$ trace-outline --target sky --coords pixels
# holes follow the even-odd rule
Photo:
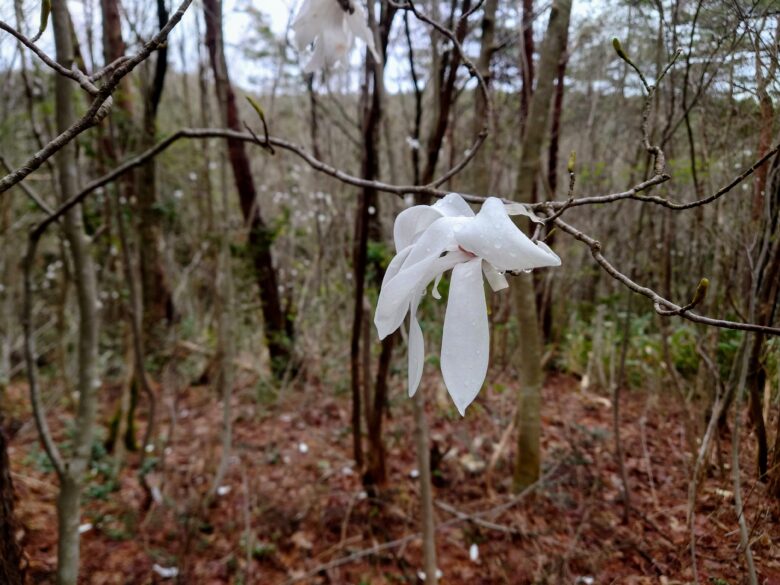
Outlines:
[[[261,92],[268,89],[275,77],[275,72],[246,56],[247,42],[254,37],[251,31],[253,20],[246,15],[249,6],[267,16],[266,22],[277,35],[284,34],[292,11],[297,9],[303,0],[223,0],[226,50],[232,80],[243,89]],[[169,53],[172,69],[194,71],[196,66],[199,36],[195,33],[202,8],[199,0],[194,0],[182,21],[171,34]],[[92,45],[98,66],[102,64],[100,40],[100,0],[67,0],[80,37],[82,49],[88,45],[85,31],[89,22],[95,32]],[[148,38],[154,31],[156,19],[153,0],[121,0],[121,5],[127,14],[125,19],[138,24],[143,38]],[[390,54],[385,78],[388,91],[400,90],[408,84],[404,49],[396,47],[400,52],[396,55]],[[9,35],[0,33],[0,69],[10,64],[18,67],[17,42]],[[38,25],[40,0],[23,0],[25,15],[25,33],[31,36]],[[13,4],[10,0],[0,0],[0,19],[15,25]],[[51,25],[38,43],[46,52],[53,56],[53,42]],[[575,2],[574,22],[585,16],[595,2]],[[135,39],[133,31],[125,25],[125,39]],[[172,10],[181,0],[168,0]],[[353,53],[353,59],[360,60],[360,51]],[[603,5],[604,0],[597,0],[597,4]]]

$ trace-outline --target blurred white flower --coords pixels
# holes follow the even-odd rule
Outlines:
[[[424,571],[420,570],[417,574],[419,580],[424,581],[426,580],[426,575]],[[438,567],[435,572],[436,573],[436,577],[437,579],[441,579],[443,575],[443,573]]]
[[[367,24],[365,11],[356,0],[304,0],[292,26],[295,36],[296,47],[301,51],[313,43],[314,47],[309,59],[304,67],[304,73],[310,73],[325,68],[329,68],[345,60],[353,45],[355,38],[361,39],[378,62],[379,58],[374,46],[373,35]]]
[[[470,545],[469,552],[469,557],[472,562],[477,562],[479,558],[479,549],[477,544],[475,543],[474,543]]]
[[[435,278],[433,297],[439,299],[437,284],[444,272],[452,270],[441,348],[441,368],[446,386],[461,415],[476,397],[484,381],[488,368],[489,333],[483,274],[494,291],[508,287],[503,271],[529,271],[534,268],[560,265],[560,258],[543,242],[534,243],[510,221],[509,214],[531,214],[524,206],[517,204],[505,205],[497,198],[487,198],[477,216],[460,195],[452,193],[431,206],[419,205],[406,209],[399,214],[394,224],[394,237],[397,254],[389,264],[382,284],[375,315],[375,323],[381,340],[400,327],[408,313],[410,317],[408,340],[408,388],[410,397],[417,391],[422,374],[425,354],[422,331],[416,317],[419,302],[427,287]]]
[[[177,577],[179,573],[178,567],[165,567],[155,563],[152,568],[155,573],[164,579],[169,579]]]

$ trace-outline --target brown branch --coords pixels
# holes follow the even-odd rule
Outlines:
[[[22,181],[19,186],[29,199],[35,203],[44,213],[50,215],[55,212],[44,200],[38,193]],[[0,154],[0,165],[7,172],[12,172],[12,168],[8,164],[5,158]]]
[[[92,80],[77,68],[68,69],[57,62],[49,56],[30,39],[0,19],[0,30],[4,30],[13,36],[22,44],[28,48],[48,66],[60,75],[67,77],[75,81],[88,93],[92,96],[96,96],[100,90],[92,83]]]
[[[183,0],[176,11],[161,30],[156,34],[133,56],[123,61],[117,65],[106,82],[94,96],[94,100],[84,115],[30,158],[20,167],[13,172],[0,179],[0,194],[6,191],[29,175],[63,147],[83,132],[99,122],[109,113],[112,102],[111,95],[123,78],[164,44],[170,32],[182,18],[192,0]]]
[[[441,176],[424,187],[435,188],[443,184],[462,171],[471,161],[488,136],[489,130],[489,123],[492,116],[492,103],[489,92],[488,86],[482,74],[467,55],[455,32],[419,11],[412,0],[408,0],[403,3],[397,3],[392,0],[388,0],[391,6],[403,10],[411,11],[417,19],[427,24],[445,36],[452,44],[462,64],[467,70],[472,78],[476,79],[485,104],[485,108],[482,127],[464,157],[455,165]],[[467,19],[482,5],[483,0],[479,0],[474,6],[461,15],[455,30],[465,29]],[[434,196],[439,196],[434,193],[429,192]]]
[[[693,322],[720,328],[764,333],[770,335],[780,336],[780,328],[759,325],[751,323],[739,322],[706,317],[687,310],[683,312],[683,307],[665,298],[653,290],[637,283],[614,267],[602,254],[600,242],[561,220],[557,218],[554,223],[559,228],[581,242],[588,246],[593,257],[596,261],[608,274],[631,290],[652,300],[656,311],[663,316],[676,315]]]

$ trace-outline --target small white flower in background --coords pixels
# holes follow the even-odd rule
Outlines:
[[[424,571],[420,570],[417,574],[418,578],[422,581],[426,581],[426,575]],[[443,575],[442,571],[441,570],[437,568],[436,571],[436,577],[437,579],[441,579]]]
[[[472,562],[477,562],[479,558],[479,549],[477,544],[475,543],[474,543],[470,545],[469,552],[469,557]]]
[[[298,444],[298,449],[299,453],[304,454],[308,453],[309,449],[308,445],[306,443],[302,442]]]
[[[86,524],[81,524],[78,529],[78,533],[81,534],[87,533],[93,529],[93,524],[89,523],[84,523]]]
[[[225,496],[229,494],[232,490],[231,486],[227,485],[219,485],[217,489],[217,495],[221,496]]]
[[[495,292],[509,286],[503,275],[504,271],[529,271],[535,268],[561,265],[560,259],[544,242],[532,242],[509,218],[510,214],[532,215],[525,206],[518,204],[506,205],[498,198],[487,198],[477,215],[459,194],[451,193],[432,206],[420,205],[406,209],[399,214],[394,224],[394,238],[397,254],[389,264],[382,284],[375,315],[375,324],[382,340],[401,326],[408,313],[410,317],[408,340],[408,390],[411,397],[417,389],[422,375],[425,355],[422,331],[416,317],[418,305],[427,287],[434,280],[433,297],[439,299],[437,284],[444,272],[452,269],[448,306],[445,315],[441,353],[441,367],[446,387],[461,415],[476,397],[484,381],[488,368],[489,332],[483,275]]]
[[[366,15],[358,0],[304,0],[292,26],[295,36],[296,47],[301,51],[313,43],[314,47],[309,59],[304,67],[304,73],[310,73],[325,68],[329,68],[345,60],[352,48],[355,38],[361,39],[378,62],[379,57],[375,49],[373,35],[366,21]]]
[[[179,573],[178,567],[164,567],[156,563],[155,563],[152,568],[155,573],[164,579],[169,579],[177,577]]]

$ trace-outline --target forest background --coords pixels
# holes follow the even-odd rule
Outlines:
[[[780,11],[773,1],[373,1],[364,7],[381,59],[377,62],[361,43],[340,68],[306,75],[291,29],[297,6],[249,2],[139,0],[7,1],[0,8],[0,519],[2,583],[416,583],[780,583],[780,217],[780,142],[777,117]],[[488,294],[491,370],[477,399],[462,419],[447,395],[438,366],[449,279],[419,305],[427,352],[424,379],[414,399],[406,397],[406,341],[400,333],[379,341],[371,323],[382,279],[393,254],[393,222],[399,211],[459,192],[476,208],[487,195],[527,204],[540,221],[517,224],[555,249],[562,267],[508,276],[509,290]]]

